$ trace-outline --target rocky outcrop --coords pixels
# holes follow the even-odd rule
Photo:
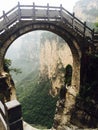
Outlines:
[[[0,76],[0,101],[1,99],[4,103],[5,102],[16,99],[16,92],[14,83],[12,77],[11,79],[11,75],[5,72],[2,72]]]
[[[65,73],[65,69],[68,64],[72,65],[73,59],[72,60],[72,55],[70,49],[63,39],[62,39],[60,43],[59,39],[58,41],[59,37],[55,35],[53,37],[56,39],[46,39],[43,43],[41,42],[40,60],[40,69],[41,75],[47,75],[50,80],[52,85],[52,90],[51,88],[50,92],[52,96],[56,96],[60,91],[61,87],[64,86],[64,79]],[[51,35],[50,32],[48,35],[52,36]]]

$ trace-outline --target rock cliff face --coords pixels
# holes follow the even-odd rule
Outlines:
[[[61,88],[64,84],[64,80],[65,72],[64,70],[68,64],[72,65],[73,59],[72,60],[72,55],[70,49],[65,41],[56,35],[54,34],[52,34],[48,32],[48,34],[47,32],[48,38],[44,39],[45,36],[43,36],[44,41],[41,40],[41,44],[40,57],[40,70],[42,75],[47,75],[50,80],[51,80],[52,88],[50,92],[52,96],[56,96],[60,90]],[[51,37],[52,35],[52,39]]]
[[[75,5],[73,9],[73,10],[75,13],[76,17],[77,17],[83,21],[89,22],[90,23],[94,23],[98,21],[98,0],[79,0]]]
[[[69,117],[68,112],[69,110],[71,105],[74,104],[74,98],[69,94],[67,92],[66,85],[70,85],[69,77],[71,76],[65,76],[68,75],[67,70],[66,68],[72,66],[73,62],[72,55],[70,49],[65,41],[56,35],[52,34],[51,34],[48,32],[47,34],[48,36],[45,40],[45,36],[44,34],[41,40],[40,60],[40,67],[41,75],[45,75],[44,76],[49,78],[51,82],[51,86],[50,93],[52,96],[57,96],[55,95],[59,94],[59,100],[57,101],[56,110],[55,114],[53,127],[52,129],[60,130],[60,127],[63,130],[65,129],[63,128],[66,124],[66,123],[70,122],[70,115]],[[70,97],[70,99],[71,103],[69,105],[67,102]],[[67,106],[65,105],[66,103],[67,105]],[[67,93],[67,95],[65,94]]]
[[[5,72],[2,72],[0,75],[0,87],[1,85],[0,94],[0,101],[1,99],[4,103],[5,102],[16,99],[16,91],[14,83],[12,77],[10,76],[11,75]]]

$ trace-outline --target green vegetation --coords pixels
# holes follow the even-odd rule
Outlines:
[[[11,61],[10,59],[4,59],[4,71],[9,72],[10,71]]]
[[[51,84],[48,78],[45,80],[39,77],[39,72],[37,71],[35,71],[29,75],[19,84],[18,83],[19,88],[17,89],[18,93],[17,92],[19,99],[20,103],[21,101],[23,113],[23,117],[25,121],[31,124],[39,125],[49,128],[53,127],[52,126],[55,112],[57,97],[56,98],[52,98],[49,94],[49,90],[51,86]],[[25,86],[22,85],[24,84]]]
[[[4,71],[8,72],[8,73],[12,71],[16,74],[21,73],[21,70],[17,68],[13,68],[11,67],[12,63],[13,62],[9,59],[4,59]]]

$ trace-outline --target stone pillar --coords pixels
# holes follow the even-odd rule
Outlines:
[[[16,100],[11,100],[13,101],[10,101],[6,103],[5,103],[7,111],[8,117],[8,119],[10,130],[23,130],[23,126],[22,115],[21,107],[20,103]]]

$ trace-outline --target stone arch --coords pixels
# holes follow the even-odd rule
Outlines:
[[[27,22],[23,22],[17,23],[17,26],[15,26],[9,30],[4,33],[4,34],[0,36],[5,38],[1,41],[2,45],[1,43],[0,54],[0,72],[4,71],[3,70],[3,60],[6,52],[9,47],[13,42],[15,40],[22,35],[31,31],[38,30],[46,30],[54,33],[58,35],[64,39],[67,43],[69,46],[72,53],[73,59],[73,69],[72,80],[72,84],[78,87],[80,86],[80,65],[81,51],[81,47],[79,46],[79,42],[78,38],[74,37],[67,29],[62,27],[58,24],[58,25],[52,23],[46,22],[36,22],[34,23],[26,21]]]
[[[3,40],[1,40],[0,57],[0,70],[1,76],[3,72],[4,73],[3,67],[3,63],[4,57],[9,47],[16,39],[24,34],[25,34],[31,31],[38,30],[46,30],[54,33],[58,35],[64,39],[67,43],[72,53],[73,59],[73,68],[71,88],[69,88],[68,92],[66,94],[66,104],[64,108],[68,108],[67,109],[63,111],[66,113],[66,118],[64,123],[66,124],[66,123],[70,122],[70,116],[72,115],[67,115],[67,114],[69,110],[69,114],[72,108],[75,103],[75,98],[78,92],[79,92],[80,82],[80,64],[81,52],[82,54],[81,48],[78,37],[74,37],[74,35],[71,35],[73,34],[69,32],[67,28],[63,28],[60,24],[55,24],[47,22],[37,22],[33,23],[29,21],[27,22],[24,21],[23,23],[16,23],[18,24],[12,27],[12,28],[8,30],[3,34],[1,34],[1,36]],[[13,92],[13,86],[11,90],[12,94],[14,91],[14,96],[16,99],[15,94],[15,88]],[[70,100],[73,100],[74,101],[70,104],[68,103],[72,101]],[[63,122],[63,117],[61,122],[62,124]]]

